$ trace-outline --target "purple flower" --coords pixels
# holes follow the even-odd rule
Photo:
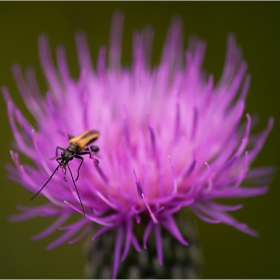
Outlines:
[[[262,147],[273,125],[273,120],[269,119],[267,128],[260,134],[250,136],[250,130],[255,121],[247,114],[243,122],[244,105],[250,81],[246,71],[247,64],[242,59],[241,51],[231,34],[228,38],[228,47],[222,76],[215,86],[213,77],[202,70],[205,42],[192,38],[187,51],[183,51],[183,40],[180,19],[173,20],[168,33],[159,65],[151,67],[149,63],[153,33],[149,28],[133,35],[133,62],[129,68],[121,67],[121,38],[122,18],[118,13],[113,20],[108,65],[106,59],[106,49],[101,46],[96,66],[92,65],[84,33],[78,33],[76,37],[81,76],[76,80],[70,76],[63,46],[57,49],[57,68],[53,65],[46,35],[39,38],[40,60],[50,89],[45,94],[41,94],[33,70],[28,68],[24,77],[19,66],[13,68],[18,87],[26,104],[36,121],[37,129],[33,128],[13,103],[7,89],[2,89],[8,105],[9,119],[15,139],[14,148],[32,160],[35,166],[21,165],[17,153],[10,151],[15,166],[9,166],[9,177],[35,194],[43,186],[57,167],[57,161],[49,159],[55,155],[56,146],[67,148],[69,134],[77,136],[90,129],[99,130],[100,136],[96,142],[101,151],[83,156],[84,160],[77,185],[77,191],[68,170],[66,174],[67,182],[63,180],[64,175],[59,168],[41,193],[50,201],[46,205],[38,206],[18,207],[22,213],[13,216],[12,221],[19,221],[39,216],[43,217],[56,216],[57,220],[48,228],[32,238],[37,239],[45,237],[59,228],[65,231],[60,238],[49,245],[48,250],[64,242],[73,243],[88,234],[94,222],[102,227],[92,236],[92,240],[112,229],[118,229],[115,243],[113,276],[116,277],[120,259],[124,260],[131,245],[138,251],[145,246],[151,232],[155,231],[155,240],[159,262],[163,262],[161,231],[163,227],[182,244],[188,245],[181,235],[174,216],[181,208],[188,207],[202,220],[212,223],[225,223],[251,235],[257,235],[255,231],[231,217],[228,212],[240,209],[242,205],[230,206],[217,203],[215,199],[248,197],[264,194],[267,190],[262,178],[271,172],[269,168],[249,168]],[[138,239],[134,230],[135,223],[144,223],[143,241]],[[81,161],[75,159],[69,163],[74,177]],[[61,227],[76,212],[81,219],[72,224]],[[84,207],[85,215],[81,206],[80,198]]]

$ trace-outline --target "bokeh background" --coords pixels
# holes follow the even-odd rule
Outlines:
[[[6,85],[16,103],[26,116],[30,117],[19,94],[11,72],[11,67],[16,61],[24,68],[31,66],[35,68],[42,91],[47,89],[41,72],[37,49],[38,36],[43,33],[48,33],[53,52],[58,44],[65,45],[71,71],[74,77],[78,77],[78,66],[74,41],[74,35],[79,29],[86,32],[93,60],[96,61],[98,49],[101,44],[108,46],[110,25],[113,12],[118,9],[123,11],[125,15],[123,38],[123,63],[129,65],[131,58],[132,36],[134,30],[150,25],[154,27],[155,33],[152,57],[153,64],[157,63],[161,54],[161,50],[170,21],[173,16],[178,15],[182,17],[184,26],[185,45],[189,36],[195,34],[208,42],[204,67],[209,73],[214,73],[216,82],[221,73],[224,60],[227,34],[232,31],[236,36],[238,44],[242,46],[244,56],[250,65],[248,70],[252,77],[252,82],[247,101],[246,112],[260,116],[258,130],[264,129],[270,116],[275,116],[275,126],[255,164],[256,166],[265,165],[273,165],[279,168],[280,148],[279,150],[280,89],[280,2],[134,2],[0,2],[0,85]],[[280,201],[279,175],[277,171],[267,195],[243,200],[245,207],[233,215],[259,231],[261,237],[255,238],[224,225],[211,225],[196,219],[205,261],[202,278],[280,278]],[[3,97],[0,101],[1,156],[0,215],[0,278],[83,278],[84,257],[82,251],[83,245],[82,241],[72,245],[65,244],[50,251],[45,250],[46,245],[57,237],[59,232],[39,241],[32,241],[30,237],[44,229],[51,223],[50,219],[37,219],[16,223],[8,223],[8,217],[16,212],[15,205],[30,205],[29,201],[31,194],[17,184],[7,179],[4,164],[11,161],[9,154],[13,137],[8,121]]]

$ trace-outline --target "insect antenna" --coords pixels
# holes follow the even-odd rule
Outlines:
[[[30,200],[33,200],[45,187],[52,178],[58,169],[60,165],[61,164],[59,164],[54,171],[47,181],[41,188],[34,196],[32,196]]]
[[[83,204],[81,199],[80,196],[78,189],[75,183],[75,180],[74,180],[72,172],[69,165],[68,164],[67,162],[67,166],[69,170],[71,177],[77,193],[80,203],[81,204],[84,216],[85,216],[85,213]]]

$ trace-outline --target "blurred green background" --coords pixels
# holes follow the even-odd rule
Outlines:
[[[38,56],[37,42],[39,34],[48,33],[53,52],[58,44],[65,45],[72,74],[77,78],[78,70],[74,40],[75,31],[82,30],[86,32],[94,63],[96,62],[98,48],[102,44],[108,45],[112,13],[119,8],[125,15],[123,38],[123,63],[129,64],[131,57],[132,35],[134,30],[150,25],[154,27],[155,33],[152,57],[153,64],[158,62],[166,33],[172,17],[178,14],[183,18],[185,43],[190,35],[195,34],[207,41],[207,48],[204,68],[215,75],[215,81],[220,77],[224,60],[227,34],[233,32],[242,48],[245,58],[249,64],[248,70],[252,77],[252,82],[248,97],[246,111],[260,116],[259,130],[264,128],[270,115],[275,117],[275,126],[254,166],[273,165],[277,167],[280,156],[279,150],[280,88],[280,2],[274,2],[163,2],[24,2],[0,2],[0,85],[6,85],[20,109],[28,116],[27,111],[16,87],[11,71],[12,63],[19,62],[23,68],[30,66],[35,67],[42,91],[47,89],[43,81]],[[259,231],[260,237],[254,238],[227,226],[207,224],[196,219],[205,259],[203,278],[280,278],[280,199],[279,176],[276,172],[268,194],[260,197],[243,200],[245,207],[234,215],[254,228]],[[29,199],[31,194],[17,184],[7,180],[4,164],[11,161],[9,154],[13,137],[9,125],[4,101],[0,98],[1,126],[1,182],[0,195],[1,219],[0,242],[0,278],[83,278],[83,264],[82,241],[72,245],[65,244],[50,251],[45,250],[46,245],[59,236],[54,234],[40,241],[31,241],[30,237],[46,228],[52,221],[48,219],[37,219],[16,223],[7,222],[8,216],[16,213],[15,205],[30,205]]]

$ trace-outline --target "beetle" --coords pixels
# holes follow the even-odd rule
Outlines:
[[[88,146],[98,139],[100,133],[96,130],[88,130],[80,135],[75,137],[72,135],[68,135],[69,140],[67,148],[56,147],[56,156],[51,159],[56,159],[58,165],[52,174],[47,181],[41,188],[30,200],[32,200],[43,190],[59,168],[59,167],[63,169],[64,175],[64,181],[66,181],[66,171],[68,166],[71,177],[81,205],[82,206],[83,214],[85,215],[84,207],[81,199],[75,182],[79,179],[79,172],[82,165],[84,159],[83,159],[82,155],[90,154],[90,150],[95,153],[99,151],[99,149],[96,145]],[[68,162],[74,159],[72,158],[76,158],[81,160],[80,164],[77,170],[77,176],[75,180],[74,179],[72,172],[69,166]],[[58,156],[58,150],[62,150],[60,158]]]

